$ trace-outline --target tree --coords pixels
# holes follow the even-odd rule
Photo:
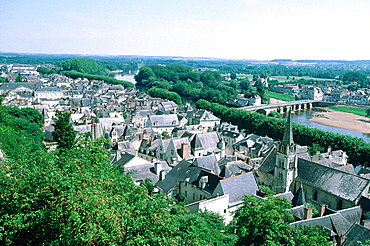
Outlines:
[[[58,148],[65,149],[72,149],[75,143],[76,133],[71,123],[70,122],[70,117],[71,113],[59,111],[57,109],[56,114],[56,118],[54,118],[54,123],[53,125],[55,129],[53,133],[54,139],[54,140],[58,142]]]
[[[236,237],[231,233],[226,232],[226,227],[224,224],[223,219],[220,215],[213,212],[207,211],[202,211],[197,213],[189,214],[181,211],[175,218],[175,225],[178,230],[176,231],[177,235],[177,245],[225,245],[235,245]],[[176,209],[177,211],[180,209]]]
[[[147,84],[148,80],[151,78],[155,79],[156,77],[156,76],[152,70],[149,66],[143,66],[145,67],[141,67],[138,74],[137,75],[136,74],[134,78],[138,84],[142,84],[143,85]]]
[[[22,82],[23,80],[22,75],[19,73],[18,73],[16,78],[15,79],[16,84],[18,82]]]
[[[366,110],[366,116],[369,117],[370,117],[370,108],[369,106]]]
[[[269,197],[266,199],[262,199],[252,196],[245,196],[244,201],[245,206],[239,208],[235,211],[233,220],[230,225],[230,228],[238,235],[237,245],[332,245],[328,240],[329,238],[324,234],[324,230],[319,228],[312,229],[308,228],[299,229],[291,227],[287,222],[293,222],[293,215],[289,213],[287,209],[291,208],[291,204],[287,199],[280,197]]]
[[[62,63],[63,70],[74,70],[78,72],[90,74],[104,74],[105,72],[103,67],[98,64],[95,60],[86,58],[70,58]]]

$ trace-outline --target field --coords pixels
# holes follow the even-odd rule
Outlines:
[[[271,98],[274,98],[278,100],[285,101],[295,101],[295,98],[293,96],[289,95],[276,92],[266,90],[265,93],[265,95]]]
[[[366,108],[353,107],[347,106],[329,106],[328,108],[332,109],[333,110],[342,112],[351,113],[362,116],[366,116],[367,115],[366,110]]]

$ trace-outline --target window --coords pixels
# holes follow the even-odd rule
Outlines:
[[[317,201],[318,193],[315,189],[313,192],[313,198],[312,199],[316,201]]]
[[[186,199],[187,197],[187,191],[184,192]]]
[[[193,192],[193,200],[195,200],[195,194]]]
[[[337,210],[342,210],[343,208],[343,204],[342,200],[338,200],[337,206]]]

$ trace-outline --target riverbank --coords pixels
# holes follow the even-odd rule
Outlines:
[[[320,124],[340,128],[370,134],[370,118],[353,114],[352,113],[348,113],[337,111],[332,110],[328,108],[321,108],[324,110],[317,113],[318,117],[309,120],[311,121]]]

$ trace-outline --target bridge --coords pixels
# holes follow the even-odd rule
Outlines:
[[[267,115],[272,111],[275,111],[282,114],[287,112],[291,110],[291,111],[304,110],[309,110],[313,108],[311,107],[324,107],[336,104],[332,102],[321,101],[315,100],[299,100],[297,101],[288,101],[290,102],[283,101],[278,103],[268,104],[263,104],[256,106],[252,106],[242,107],[238,108],[240,109],[253,112],[257,112],[262,114]]]

